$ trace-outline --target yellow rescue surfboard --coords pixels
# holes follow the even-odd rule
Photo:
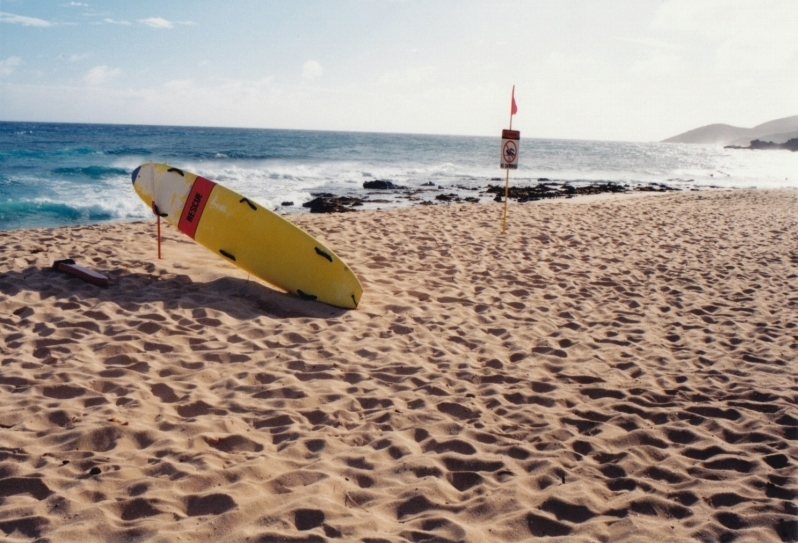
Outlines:
[[[251,274],[304,299],[314,300],[342,308],[356,308],[362,293],[362,286],[350,268],[329,248],[297,226],[239,194],[208,179],[165,164],[148,163],[136,168],[132,174],[133,186],[139,197],[157,213],[197,242]]]

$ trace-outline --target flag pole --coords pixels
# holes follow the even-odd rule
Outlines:
[[[161,259],[161,227],[160,220],[161,218],[159,210],[155,202],[152,202],[152,208],[153,212],[156,216],[157,232],[157,247],[158,259]]]
[[[507,210],[508,204],[509,182],[509,169],[507,169],[506,172],[505,186],[504,209],[503,214],[502,229],[501,233],[504,234],[506,233],[506,228]]]
[[[505,186],[504,207],[503,214],[502,229],[501,233],[504,234],[506,233],[506,224],[508,203],[509,193],[509,167],[506,171]],[[514,112],[513,110],[514,100],[514,84],[512,88],[511,101],[511,109],[509,125],[509,129],[512,130],[512,120]]]
[[[156,216],[156,221],[157,253],[159,261],[162,258],[161,253],[161,226],[160,222],[161,214],[159,209],[155,201],[155,193],[157,192],[155,189],[155,172],[152,160],[150,164],[153,174],[153,186],[151,206],[153,212]]]
[[[513,109],[514,99],[514,89],[515,85],[514,84],[512,88],[511,101],[511,109],[509,125],[509,129],[512,130],[512,121],[514,113]]]

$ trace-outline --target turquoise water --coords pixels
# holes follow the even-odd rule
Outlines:
[[[130,172],[144,161],[165,162],[218,181],[268,207],[287,213],[299,213],[314,192],[364,196],[363,181],[382,179],[412,188],[431,183],[445,190],[482,188],[504,175],[499,168],[500,138],[393,134],[209,128],[0,122],[0,229],[46,227],[143,219],[152,214],[131,189]],[[690,145],[526,139],[522,131],[519,169],[511,173],[512,184],[535,184],[539,178],[578,183],[609,181],[627,184],[664,183],[682,188],[703,187],[798,187],[798,154],[784,151],[754,152]],[[295,205],[280,206],[289,201]]]

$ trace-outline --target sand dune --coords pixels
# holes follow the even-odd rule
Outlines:
[[[511,205],[507,237],[499,236],[500,205],[455,205],[291,218],[334,248],[358,274],[366,288],[358,311],[345,311],[285,295],[253,280],[171,228],[165,231],[164,260],[155,260],[154,223],[0,232],[0,539],[7,541],[262,541],[596,541],[795,541],[798,537],[796,466],[798,459],[798,297],[798,191],[723,191]],[[54,260],[66,257],[108,274],[112,285],[105,290],[48,269]]]

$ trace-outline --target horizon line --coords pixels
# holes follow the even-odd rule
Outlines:
[[[501,138],[501,133],[496,136],[471,134],[455,134],[412,132],[401,132],[358,130],[344,130],[301,128],[285,128],[238,126],[208,125],[170,124],[135,123],[123,122],[87,122],[65,121],[40,121],[0,119],[0,123],[39,124],[72,125],[149,127],[166,128],[224,129],[239,130],[290,131],[365,134],[388,135],[421,136],[454,137],[477,138]],[[591,138],[572,138],[537,136],[526,136],[525,140],[579,141],[613,143],[665,143],[664,140],[606,140]]]

